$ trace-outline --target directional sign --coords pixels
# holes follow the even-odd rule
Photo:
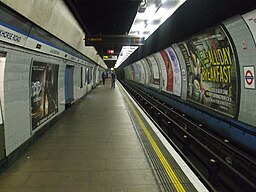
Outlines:
[[[103,55],[103,60],[117,60],[117,55]]]
[[[245,88],[251,89],[255,89],[255,77],[254,66],[245,66],[247,67],[243,67],[244,71],[244,78]]]
[[[145,41],[144,36],[143,38],[138,36],[126,35],[87,35],[85,39],[85,45],[88,46],[96,46],[94,45],[103,46],[126,46],[124,45],[131,46],[139,46],[144,45]]]

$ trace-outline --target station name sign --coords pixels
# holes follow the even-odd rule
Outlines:
[[[88,46],[93,46],[97,45],[100,46],[110,46],[108,45],[117,46],[140,46],[144,45],[145,41],[144,37],[135,36],[129,35],[87,35],[85,39],[85,45]]]

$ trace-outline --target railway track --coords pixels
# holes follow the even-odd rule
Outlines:
[[[156,98],[155,98],[144,91],[137,85],[133,83],[121,82],[126,89],[150,117],[169,141],[176,149],[197,175],[206,185],[209,189],[223,192],[230,191],[234,192],[245,191],[256,191],[256,162],[255,157],[248,154],[239,148],[236,144],[231,142],[227,139],[218,134],[215,133],[207,127],[182,113]]]

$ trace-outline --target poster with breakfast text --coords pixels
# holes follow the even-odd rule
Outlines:
[[[228,37],[222,26],[218,26],[203,33],[195,36],[185,41],[178,44],[179,47],[182,53],[186,64],[188,81],[187,98],[188,100],[212,109],[226,114],[230,116],[234,116],[236,112],[237,94],[237,64],[235,58],[235,53],[229,38]]]

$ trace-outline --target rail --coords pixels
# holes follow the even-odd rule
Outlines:
[[[255,159],[242,151],[237,147],[231,144],[228,140],[213,133],[206,127],[192,119],[188,118],[185,114],[177,112],[174,108],[170,107],[165,103],[149,95],[149,94],[135,86],[128,85],[127,83],[121,82],[126,88],[140,104],[144,109],[154,120],[167,138],[178,150],[190,165],[196,173],[203,181],[206,185],[210,183],[209,188],[212,186],[219,191],[237,191],[241,190],[250,191],[256,191],[256,163]]]

